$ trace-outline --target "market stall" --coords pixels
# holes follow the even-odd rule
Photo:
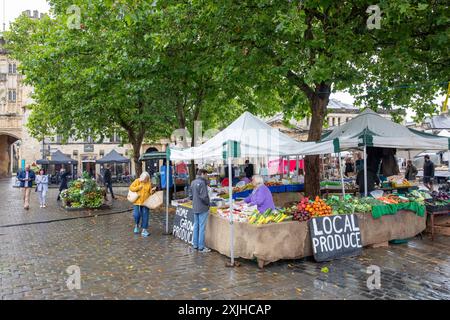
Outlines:
[[[73,159],[66,155],[58,150],[50,155],[50,159],[41,159],[36,161],[36,163],[44,167],[51,178],[51,183],[59,183],[59,169],[63,166],[68,166],[72,167],[67,171],[72,173],[71,178],[74,179],[77,175],[77,167],[78,161]]]
[[[228,192],[216,193],[213,200],[219,204],[212,209],[206,232],[206,246],[232,258],[239,257],[250,259],[258,259],[260,267],[277,260],[298,258],[314,254],[317,260],[316,236],[321,233],[310,234],[314,224],[327,219],[352,221],[353,229],[349,234],[356,242],[359,249],[364,246],[413,237],[424,230],[426,222],[425,214],[424,195],[409,193],[403,196],[379,193],[376,198],[370,197],[359,198],[346,195],[346,185],[341,171],[340,186],[344,199],[330,195],[326,200],[319,197],[312,199],[301,198],[298,193],[294,193],[297,197],[291,207],[275,201],[277,209],[267,212],[259,212],[253,208],[232,201],[235,192],[245,192],[244,196],[252,192],[250,187],[244,185],[245,190],[238,190],[228,186]],[[338,153],[340,162],[340,153],[342,149],[364,148],[375,143],[391,146],[389,139],[382,139],[382,132],[386,133],[396,128],[396,124],[384,126],[381,133],[374,137],[371,127],[373,112],[365,111],[359,116],[358,127],[362,129],[346,136],[350,131],[341,128],[338,135],[328,134],[329,138],[319,143],[299,143],[283,135],[247,112],[225,130],[201,146],[182,150],[172,150],[173,159],[182,160],[199,160],[205,158],[216,160],[228,159],[230,169],[233,157],[251,157],[259,154],[262,149],[266,155],[275,155],[281,156]],[[187,235],[184,240],[189,242],[189,200],[178,204],[174,233]],[[444,142],[433,137],[413,133],[416,137],[415,144],[402,143],[400,147],[421,148],[434,143],[434,148],[443,147]],[[257,133],[256,127],[271,132],[261,140],[243,132],[250,129]],[[280,139],[272,146],[267,140],[268,136]],[[278,185],[279,190],[286,189],[286,185]]]
[[[127,171],[131,173],[131,162],[129,158],[123,156],[113,149],[110,152],[100,159],[96,160],[96,164],[104,165],[105,164],[112,164],[113,166],[112,170],[111,170],[113,174],[113,179],[116,181],[121,181],[123,173]],[[127,165],[128,169],[125,168],[125,165]],[[119,165],[123,166],[119,169]],[[126,178],[131,178],[131,176],[130,176]]]

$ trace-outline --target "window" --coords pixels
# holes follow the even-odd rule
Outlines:
[[[16,74],[17,72],[17,67],[15,63],[9,63],[8,68],[8,72],[11,74]]]
[[[57,135],[56,138],[56,143],[60,144],[61,143],[63,139],[62,140],[62,135]]]
[[[335,119],[336,118],[332,117],[332,125],[334,128],[335,124]]]
[[[339,116],[338,121],[338,126],[342,125],[341,124],[341,119]]]
[[[14,89],[10,90],[8,90],[8,101],[11,102],[16,102],[16,90]]]
[[[102,157],[104,156],[104,150],[100,150],[99,152],[99,156]]]
[[[117,131],[116,131],[111,135],[110,140],[110,142],[113,143],[119,143],[121,142],[121,138]]]
[[[73,150],[73,156],[74,158],[78,157],[78,150]]]

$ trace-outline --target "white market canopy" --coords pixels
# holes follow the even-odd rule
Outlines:
[[[248,112],[245,112],[226,128],[202,145],[182,150],[171,148],[169,157],[173,160],[219,160],[223,159],[223,144],[229,141],[236,141],[240,143],[240,157],[267,157],[272,156],[276,157],[303,154],[317,154],[316,148],[321,147],[316,142],[299,142],[280,132],[255,116]]]
[[[395,148],[409,150],[449,150],[450,138],[433,135],[408,128],[383,117],[370,109],[366,109],[357,116],[343,125],[336,128],[323,136],[322,142],[317,144],[316,148],[322,150],[326,150],[330,153],[367,146],[374,147]]]

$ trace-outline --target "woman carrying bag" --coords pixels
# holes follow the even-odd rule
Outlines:
[[[35,180],[36,184],[36,192],[38,192],[39,196],[40,208],[46,208],[46,196],[48,192],[48,187],[49,181],[48,177],[45,173],[45,169],[41,168],[38,175],[37,175]]]
[[[135,223],[134,233],[138,235],[140,231],[139,226],[141,222],[142,233],[140,234],[144,237],[148,237],[150,234],[147,229],[148,229],[149,219],[149,208],[144,205],[145,201],[150,197],[153,192],[149,174],[147,172],[143,172],[140,177],[133,182],[129,188],[130,192],[128,196],[128,200],[134,204],[133,212]]]

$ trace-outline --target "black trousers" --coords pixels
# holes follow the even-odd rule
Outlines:
[[[108,191],[109,190],[112,196],[112,198],[115,198],[114,195],[112,187],[112,183],[107,183],[106,185],[105,183],[106,193],[107,195]]]

